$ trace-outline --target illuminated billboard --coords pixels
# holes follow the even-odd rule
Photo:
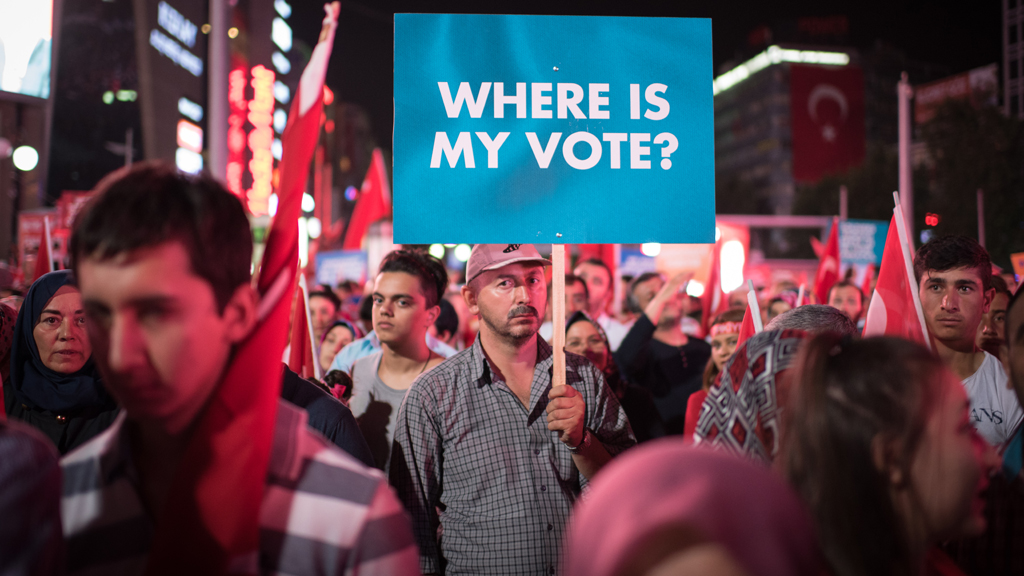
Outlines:
[[[0,91],[47,99],[50,92],[50,83],[53,7],[53,0],[0,0],[0,75]]]

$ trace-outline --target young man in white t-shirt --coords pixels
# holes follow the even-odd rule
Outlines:
[[[1001,446],[1009,439],[1024,417],[1024,412],[1010,387],[1000,360],[976,346],[976,337],[979,324],[991,305],[994,294],[991,279],[991,263],[988,253],[973,239],[963,236],[947,236],[930,241],[918,250],[914,263],[921,301],[930,338],[936,353],[962,380],[971,403],[971,420],[976,429],[993,446]]]
[[[447,289],[448,277],[444,267],[436,258],[420,252],[398,250],[390,253],[384,258],[374,284],[372,315],[373,328],[381,343],[381,350],[357,360],[352,368],[353,390],[350,406],[370,449],[377,467],[384,470],[389,458],[398,411],[406,393],[418,376],[444,361],[445,357],[432,351],[426,344],[425,335],[440,313],[438,303]]]

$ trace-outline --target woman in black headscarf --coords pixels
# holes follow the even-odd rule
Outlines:
[[[51,439],[62,455],[95,436],[112,424],[119,409],[102,385],[91,355],[91,350],[84,324],[84,314],[80,292],[72,285],[70,271],[58,271],[41,276],[30,288],[17,318],[11,357],[11,378],[4,382],[5,413],[10,417],[21,420],[40,430]]]

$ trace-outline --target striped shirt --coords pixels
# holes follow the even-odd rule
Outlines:
[[[381,473],[368,468],[307,427],[307,414],[282,400],[279,405],[260,518],[260,544],[258,555],[232,560],[232,569],[265,574],[320,575],[396,575],[419,574],[416,549],[407,517]],[[67,543],[68,575],[142,575],[155,528],[140,499],[138,472],[133,465],[122,413],[109,429],[61,460],[64,480],[62,507],[63,529]]]
[[[399,413],[389,470],[391,481],[413,518],[413,527],[421,552],[421,567],[425,573],[508,575],[557,573],[565,525],[572,507],[588,480],[577,470],[567,447],[559,439],[559,432],[547,430],[547,407],[553,363],[552,347],[537,337],[538,353],[527,409],[504,382],[495,378],[478,336],[475,344],[421,376],[410,389]],[[594,365],[581,356],[566,353],[567,382],[581,394],[586,404],[585,425],[613,456],[635,443],[626,415]]]

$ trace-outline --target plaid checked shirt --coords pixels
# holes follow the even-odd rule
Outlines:
[[[260,516],[260,548],[257,556],[236,559],[232,567],[248,573],[310,575],[419,575],[416,550],[407,517],[381,474],[362,465],[307,427],[307,414],[282,400],[279,404],[267,481]],[[152,520],[145,514],[139,494],[138,474],[132,463],[122,413],[108,430],[62,459],[64,486],[61,516],[67,545],[68,575],[142,575],[154,530]]]
[[[551,384],[552,348],[538,337],[538,355],[527,410],[503,380],[492,380],[492,372],[478,336],[474,345],[422,375],[410,389],[399,413],[390,468],[391,481],[413,518],[413,528],[421,553],[421,567],[425,573],[508,575],[551,574],[558,572],[565,525],[573,504],[588,481],[577,471],[567,447],[558,440],[558,431],[548,431],[546,408]],[[635,443],[626,415],[596,368],[584,357],[566,353],[567,382],[583,396],[586,405],[585,424],[614,456]]]

